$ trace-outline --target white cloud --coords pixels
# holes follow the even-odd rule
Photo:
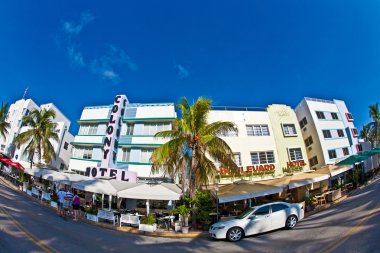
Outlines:
[[[96,18],[91,13],[87,12],[83,12],[80,19],[78,23],[71,21],[65,21],[63,24],[63,28],[65,32],[71,35],[75,35],[79,34],[84,27]]]
[[[69,47],[67,49],[68,56],[71,63],[76,66],[83,67],[86,65],[84,58],[81,51],[80,51],[76,48],[73,46]]]
[[[137,66],[131,57],[126,54],[125,51],[110,44],[107,54],[101,57],[94,59],[91,63],[90,67],[92,72],[100,76],[104,79],[110,80],[117,84],[120,80],[120,76],[117,72],[117,70],[121,71],[125,67],[132,71],[137,71],[138,67]]]
[[[175,67],[177,71],[177,75],[179,79],[186,79],[189,75],[190,74],[188,70],[183,66],[180,64],[175,64]]]

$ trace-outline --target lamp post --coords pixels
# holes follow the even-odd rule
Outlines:
[[[218,196],[219,187],[218,183],[216,183],[214,184],[214,188],[216,195],[216,212],[217,210],[216,220],[218,223],[219,217],[219,212],[218,207],[219,203]]]

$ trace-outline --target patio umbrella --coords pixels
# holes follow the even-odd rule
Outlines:
[[[122,190],[117,192],[117,196],[123,198],[137,199],[156,200],[179,200],[181,195],[181,190],[176,184],[164,183],[156,184],[136,183],[134,187]]]
[[[337,163],[336,165],[351,165],[362,161],[367,159],[370,156],[366,155],[352,155],[347,158]]]

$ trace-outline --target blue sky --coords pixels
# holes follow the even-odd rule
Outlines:
[[[27,96],[39,104],[53,102],[74,122],[79,119],[83,106],[111,104],[115,94],[126,94],[131,102],[176,102],[184,95],[191,101],[199,96],[210,97],[216,105],[245,106],[266,106],[272,103],[283,103],[295,107],[304,96],[328,99],[344,99],[354,116],[357,127],[369,121],[368,106],[379,101],[380,65],[380,1],[300,1],[253,1],[177,1],[40,1],[36,2],[11,0],[2,2],[0,10],[0,88],[0,101],[11,102],[21,98],[26,87],[30,87]],[[78,127],[74,124],[70,131],[76,135]]]

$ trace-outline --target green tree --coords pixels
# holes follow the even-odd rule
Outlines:
[[[4,106],[3,102],[0,109],[0,133],[4,140],[6,139],[6,134],[8,134],[8,129],[10,126],[10,124],[6,121],[8,109],[8,104],[7,102]]]
[[[231,122],[223,122],[219,121],[208,124],[207,120],[208,114],[211,109],[211,100],[200,97],[191,107],[186,98],[182,98],[180,102],[177,106],[180,110],[182,116],[174,122],[173,130],[163,131],[156,134],[155,137],[169,138],[170,140],[155,150],[152,155],[151,162],[153,163],[152,172],[155,173],[162,171],[168,174],[181,173],[182,179],[187,179],[189,183],[189,196],[194,199],[196,191],[203,184],[207,184],[214,181],[218,173],[215,161],[232,173],[238,172],[238,168],[234,161],[233,152],[225,141],[218,136],[224,135],[231,131],[237,131],[235,124]]]
[[[374,147],[377,147],[379,143],[379,139],[380,121],[380,111],[378,105],[378,103],[369,106],[369,115],[373,120],[374,121],[370,123],[372,130],[371,136],[372,135],[374,139]]]
[[[37,109],[33,109],[29,115],[23,117],[23,126],[29,127],[28,130],[18,135],[15,140],[15,145],[21,145],[27,143],[24,153],[28,156],[28,159],[32,162],[35,155],[37,155],[38,163],[41,164],[41,159],[42,157],[47,164],[57,157],[56,156],[53,145],[51,141],[59,141],[59,138],[56,129],[57,124],[53,122],[56,115],[54,110],[50,109],[49,110],[43,109],[41,112]]]
[[[360,132],[360,139],[361,137],[364,141],[368,142],[368,141],[372,142],[371,139],[371,126],[368,124],[362,126],[362,130]]]

